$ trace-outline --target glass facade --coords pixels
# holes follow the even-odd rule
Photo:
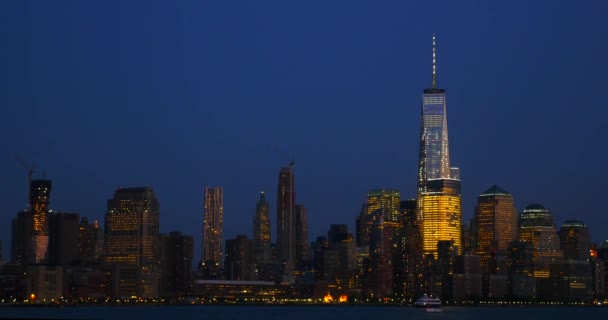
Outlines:
[[[501,255],[506,256],[506,252],[509,244],[517,238],[517,212],[512,195],[496,186],[493,186],[478,197],[478,202],[475,212],[474,222],[475,238],[475,253],[481,257],[480,261],[482,270],[489,273],[495,273],[507,270],[497,270],[496,256]]]
[[[450,178],[452,170],[450,164],[448,134],[447,119],[447,111],[445,89],[425,89],[422,98],[422,108],[420,140],[418,192],[422,192],[426,191],[426,181],[436,179],[441,179]]]

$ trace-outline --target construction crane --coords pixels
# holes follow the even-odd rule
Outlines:
[[[25,169],[28,175],[28,182],[27,189],[28,199],[27,203],[29,208],[29,203],[31,196],[31,184],[33,173],[35,172],[33,164],[32,166],[28,166],[24,160],[23,159],[23,158],[15,154],[14,157],[17,162]]]

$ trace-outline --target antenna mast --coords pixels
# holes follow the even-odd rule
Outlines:
[[[436,38],[435,34],[433,34],[432,39],[432,87],[433,89],[436,88]]]

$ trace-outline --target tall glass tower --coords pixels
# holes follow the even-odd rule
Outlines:
[[[461,219],[461,201],[459,173],[459,169],[451,167],[450,163],[447,120],[447,110],[445,90],[437,87],[436,82],[437,78],[436,65],[436,38],[433,34],[432,59],[432,87],[423,91],[422,100],[419,155],[418,180],[418,220],[422,237],[424,254],[432,254],[437,258],[438,251],[437,246],[439,241],[452,241],[460,254],[462,250]]]
[[[436,42],[435,35],[433,35],[433,62],[432,87],[423,91],[422,100],[420,137],[418,180],[418,193],[427,191],[426,182],[429,180],[451,178],[452,169],[457,172],[459,170],[450,167],[447,119],[447,110],[445,90],[436,87]]]

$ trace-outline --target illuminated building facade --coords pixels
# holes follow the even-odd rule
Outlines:
[[[51,180],[32,180],[30,188],[29,210],[33,220],[33,230],[32,234],[31,247],[33,251],[34,263],[41,263],[45,260],[48,248],[48,228],[49,210],[50,194],[52,185]]]
[[[422,246],[424,255],[432,254],[437,259],[437,246],[439,241],[453,241],[458,253],[462,254],[461,211],[460,181],[453,179],[428,180],[426,184],[427,191],[419,194],[418,203],[418,220],[422,237]]]
[[[159,220],[159,203],[152,188],[148,187],[140,187],[136,188],[120,188],[115,191],[113,198],[108,200],[105,218],[105,242],[103,260],[107,263],[123,265],[135,265],[138,273],[137,290],[137,297],[147,298],[152,297],[158,297],[160,265]]]
[[[401,227],[400,212],[400,191],[388,189],[374,189],[367,192],[367,201],[364,207],[365,211],[360,214],[364,215],[359,217],[358,226],[360,235],[369,237],[366,239],[362,239],[362,244],[367,245],[371,236],[371,230],[375,217],[378,217],[377,213],[383,217],[384,223],[390,226],[392,231],[397,235]]]
[[[265,198],[264,192],[261,192],[259,199],[256,205],[256,207],[253,224],[254,246],[257,250],[270,246],[271,240],[271,222],[270,218],[269,205]]]
[[[518,219],[517,212],[512,195],[497,186],[493,186],[478,196],[478,202],[475,211],[474,224],[475,238],[475,254],[479,255],[482,271],[491,274],[504,272],[504,266],[500,268],[497,260],[497,256],[506,257],[506,252],[510,243],[517,238],[518,227],[517,223]]]
[[[562,225],[559,232],[561,250],[563,250],[565,259],[580,260],[585,260],[590,258],[591,239],[588,227],[582,221],[576,220],[567,220]]]
[[[222,246],[223,210],[223,187],[206,187],[204,190],[204,201],[202,254],[202,260],[206,268],[217,270],[221,269],[221,265],[223,256]]]
[[[539,204],[531,204],[524,209],[519,218],[519,240],[530,243],[534,262],[534,278],[548,278],[551,264],[561,262],[563,254],[560,248],[560,241],[553,222],[553,218],[549,211],[543,206]]]
[[[294,177],[293,162],[287,167],[280,168],[278,183],[277,206],[277,246],[279,258],[289,266],[293,266],[296,259],[296,198]]]
[[[460,255],[462,251],[461,212],[459,169],[451,166],[449,152],[449,145],[447,119],[447,107],[445,90],[436,87],[436,46],[435,35],[433,35],[432,60],[432,87],[424,90],[422,97],[420,137],[418,176],[418,219],[423,240],[423,250],[425,255],[432,254],[437,258],[437,241],[453,241]]]

